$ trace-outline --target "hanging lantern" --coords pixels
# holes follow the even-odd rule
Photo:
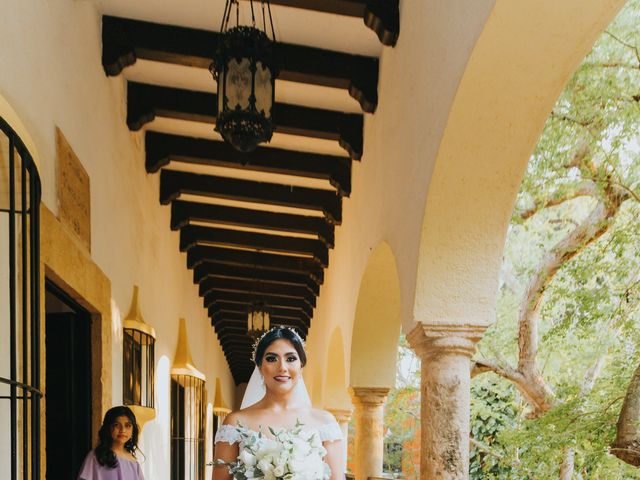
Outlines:
[[[274,49],[275,37],[268,0],[260,0],[263,30],[257,27],[253,0],[250,0],[252,26],[239,25],[239,7],[238,0],[226,0],[220,38],[215,57],[210,69],[217,84],[217,116],[215,130],[238,151],[245,152],[252,152],[259,143],[270,141],[274,129],[272,110],[274,102],[275,80],[278,74],[274,59]],[[235,7],[236,27],[229,28],[231,14]],[[271,39],[267,33],[267,25],[271,26]]]
[[[248,310],[247,331],[248,335],[255,339],[257,339],[270,329],[270,313],[266,304],[262,302],[256,302],[251,304]]]

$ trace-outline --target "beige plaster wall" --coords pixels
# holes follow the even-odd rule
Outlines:
[[[105,405],[118,404],[122,401],[122,322],[129,308],[134,284],[140,285],[140,305],[146,321],[155,328],[157,336],[156,353],[157,370],[156,397],[158,417],[146,425],[142,438],[142,447],[147,459],[143,467],[147,478],[168,479],[169,439],[169,373],[176,345],[179,316],[187,319],[192,356],[197,367],[207,375],[208,399],[213,402],[216,376],[221,378],[225,402],[233,406],[235,389],[225,360],[178,245],[178,235],[169,231],[170,209],[159,205],[158,176],[145,174],[142,135],[129,133],[125,123],[124,82],[122,78],[106,78],[101,65],[101,23],[94,2],[65,0],[56,2],[8,0],[2,6],[4,14],[0,16],[0,101],[0,114],[21,124],[19,129],[27,133],[27,144],[37,156],[42,183],[43,204],[57,216],[55,149],[55,126],[59,127],[81,161],[91,180],[91,260],[111,283],[110,304],[103,309],[110,312],[109,325],[112,341],[108,359],[112,376],[110,384],[104,386]],[[62,245],[52,245],[63,259],[67,254]]]
[[[350,401],[347,390],[349,385],[346,376],[345,345],[341,328],[337,326],[331,334],[328,351],[327,367],[325,377],[324,396],[321,400],[323,408],[338,409],[348,409],[350,405]],[[314,388],[322,388],[322,376],[318,376],[320,385]]]

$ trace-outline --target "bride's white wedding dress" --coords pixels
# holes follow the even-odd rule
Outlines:
[[[226,442],[230,444],[239,443],[238,461],[248,466],[252,473],[241,478],[260,478],[266,480],[281,478],[296,480],[324,480],[329,478],[331,474],[329,467],[323,460],[326,453],[322,443],[343,440],[342,431],[335,420],[316,427],[308,427],[299,423],[291,429],[276,427],[272,428],[277,436],[281,432],[290,433],[286,441],[288,446],[294,452],[284,455],[288,458],[286,470],[290,473],[283,475],[272,468],[273,452],[282,451],[283,444],[279,445],[278,440],[268,433],[272,429],[267,426],[260,432],[241,426],[221,425],[216,432],[214,443]],[[247,408],[256,403],[265,396],[266,388],[256,365],[244,394],[241,409]],[[311,407],[311,401],[302,375],[294,389],[294,398],[302,405]],[[267,473],[253,477],[254,468]],[[260,458],[270,460],[261,466]]]
[[[297,460],[288,466],[289,471],[293,476],[284,478],[292,478],[308,480],[320,480],[328,478],[329,468],[324,462],[323,457],[326,452],[322,446],[323,442],[328,442],[342,440],[343,436],[340,428],[336,422],[331,422],[318,427],[301,427],[295,430],[300,432],[293,446],[297,451],[291,456]],[[239,447],[238,460],[261,469],[259,461],[260,454],[255,455],[256,451],[256,445],[260,443],[259,451],[267,452],[277,447],[277,440],[264,432],[260,432],[241,426],[223,425],[216,431],[215,443],[225,442],[231,444],[238,443]],[[290,432],[294,429],[273,428],[275,432]],[[277,478],[266,474],[264,478]]]
[[[316,432],[321,442],[330,441],[337,441],[343,439],[342,431],[337,423],[334,422],[325,424],[319,427],[314,427],[302,428],[306,432]],[[238,442],[241,443],[242,439],[237,427],[230,425],[221,425],[216,432],[215,443],[224,442],[231,444]],[[260,434],[259,432],[245,427],[245,429],[256,435]],[[239,448],[243,448],[241,444]]]

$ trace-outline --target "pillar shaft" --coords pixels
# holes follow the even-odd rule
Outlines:
[[[424,480],[468,480],[469,462],[470,402],[470,359],[475,351],[475,347],[486,327],[478,326],[429,325],[419,323],[407,336],[409,343],[422,360],[421,373],[421,471],[420,478]]]
[[[390,389],[378,387],[352,387],[351,392],[353,403],[355,407],[355,438],[354,467],[356,480],[366,480],[370,477],[381,476],[383,469],[383,455],[384,421],[383,417],[385,400]]]

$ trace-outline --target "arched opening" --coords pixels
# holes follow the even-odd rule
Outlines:
[[[570,0],[559,2],[548,0],[532,3],[497,0],[462,76],[438,150],[426,200],[420,242],[413,313],[415,327],[408,339],[422,358],[421,397],[421,477],[438,478],[438,472],[450,467],[460,479],[468,474],[469,426],[469,359],[483,330],[495,320],[500,271],[504,242],[518,188],[541,129],[564,85],[597,38],[624,2],[618,1],[607,2]]]
[[[395,369],[398,341],[401,326],[400,297],[400,288],[395,259],[389,244],[381,243],[372,252],[361,281],[356,308],[355,318],[353,326],[349,383],[351,387],[393,387],[395,380]]]
[[[638,441],[638,409],[625,411],[625,400],[633,390],[640,352],[635,341],[640,327],[636,313],[639,305],[638,286],[640,231],[637,220],[640,213],[640,202],[636,193],[640,174],[637,141],[640,124],[635,96],[638,88],[637,27],[640,16],[640,2],[631,0],[597,40],[555,101],[527,164],[511,216],[505,242],[496,307],[496,321],[479,344],[472,375],[471,431],[475,431],[476,448],[472,450],[470,470],[499,472],[510,477],[527,470],[547,479],[560,473],[560,478],[634,478],[638,473],[619,459],[638,467],[640,457],[634,446]],[[520,455],[517,466],[496,459],[510,457],[515,451]],[[598,412],[592,419],[582,413],[587,411]]]
[[[398,340],[401,328],[400,287],[395,258],[389,245],[383,242],[376,247],[370,257],[361,280],[356,307],[352,336],[349,384],[353,403],[355,407],[354,416],[355,436],[351,453],[352,462],[350,466],[358,480],[373,477],[378,477],[382,474],[384,450],[383,440],[384,436],[383,414],[385,401],[390,390],[395,383]]]

